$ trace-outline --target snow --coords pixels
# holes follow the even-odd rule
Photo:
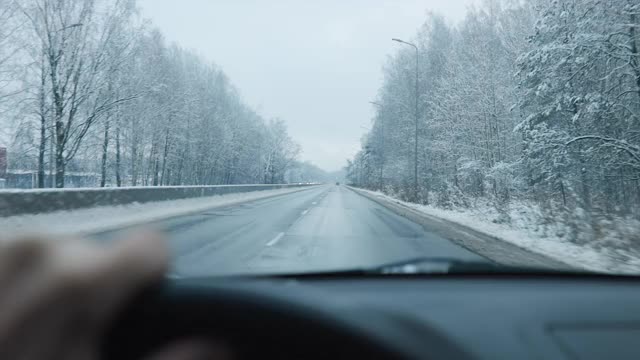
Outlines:
[[[562,235],[568,231],[559,222],[542,228],[536,220],[540,218],[537,207],[531,204],[517,203],[511,205],[509,213],[511,219],[510,223],[498,223],[494,221],[500,217],[497,211],[489,206],[478,206],[474,209],[461,209],[447,210],[430,206],[405,202],[379,192],[359,189],[372,195],[401,204],[434,217],[447,220],[467,227],[477,231],[514,244],[531,251],[565,263],[574,267],[598,272],[636,274],[640,273],[640,251],[629,246],[619,246],[626,241],[616,237],[625,236],[621,232],[605,234],[598,243],[578,244],[566,240]],[[618,228],[626,229],[626,235],[631,237],[638,233],[640,223],[629,220],[616,224]]]
[[[146,224],[165,219],[204,211],[218,207],[231,205],[304,190],[310,187],[305,187],[235,193],[198,198],[152,202],[113,206],[102,206],[92,208],[33,215],[24,215],[0,218],[0,229],[4,229],[1,234],[9,236],[18,236],[23,234],[74,235],[78,236]]]

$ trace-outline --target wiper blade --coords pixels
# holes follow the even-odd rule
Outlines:
[[[373,274],[392,275],[396,274],[405,275],[415,274],[418,275],[422,274],[429,275],[448,274],[479,275],[485,274],[544,275],[589,275],[594,273],[586,270],[578,269],[558,269],[528,266],[522,266],[504,265],[489,261],[473,260],[467,260],[458,258],[440,257],[416,257],[385,264],[371,268],[358,270],[363,274]]]
[[[283,278],[292,279],[335,278],[391,276],[416,276],[467,275],[471,276],[494,275],[531,275],[535,276],[560,275],[574,276],[595,275],[599,274],[583,270],[572,269],[568,270],[547,268],[503,265],[489,261],[471,260],[443,257],[414,257],[371,267],[365,267],[343,270],[308,272],[292,273],[250,274],[230,276],[226,277],[257,278]]]
[[[391,274],[436,274],[443,273],[448,274],[478,272],[512,272],[516,269],[521,271],[529,269],[507,267],[489,261],[467,260],[455,258],[441,257],[417,257],[389,263],[367,269],[368,273]]]
[[[293,274],[289,273],[285,274],[277,274],[263,275],[267,277],[290,278],[319,278],[334,277],[338,278],[345,277],[376,276],[407,276],[459,274],[464,275],[505,274],[566,274],[566,271],[562,271],[550,269],[519,267],[502,265],[488,261],[466,260],[457,258],[439,257],[416,257],[370,267],[358,268],[343,270],[301,273]]]

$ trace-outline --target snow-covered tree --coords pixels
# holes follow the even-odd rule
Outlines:
[[[594,234],[598,216],[638,216],[640,200],[640,84],[638,19],[640,4],[633,0],[486,0],[469,9],[464,20],[454,26],[431,14],[414,39],[420,50],[420,198],[407,197],[412,178],[409,171],[411,149],[410,104],[413,98],[410,79],[411,53],[401,48],[388,62],[384,70],[385,78],[377,100],[377,111],[371,130],[362,141],[362,148],[349,165],[349,180],[358,185],[386,190],[409,200],[445,206],[458,205],[467,206],[477,199],[493,204],[501,212],[514,200],[534,202],[550,215],[567,220],[575,229],[574,234]]]

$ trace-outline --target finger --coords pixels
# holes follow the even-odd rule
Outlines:
[[[46,304],[47,300],[42,295],[47,293],[53,284],[50,280],[51,274],[51,259],[53,247],[61,245],[33,236],[5,242],[1,245],[0,254],[1,264],[0,276],[3,280],[0,290],[2,294],[0,298],[0,358],[22,358],[31,359],[51,348],[46,344],[60,338],[62,332],[56,331],[43,334],[41,330],[45,331],[52,328],[57,318],[64,317],[66,304],[54,303]]]
[[[92,283],[100,285],[93,286],[91,296],[96,300],[94,309],[99,317],[107,318],[124,302],[145,286],[161,281],[168,267],[169,259],[168,252],[164,238],[157,233],[149,232],[140,232],[116,243],[113,247],[108,250],[104,257],[100,257],[92,268],[92,272],[87,275]]]
[[[29,294],[34,293],[34,289],[38,287],[37,283],[42,274],[46,274],[47,259],[50,255],[50,247],[45,240],[35,237],[26,237],[4,242],[0,246],[0,291],[2,295],[0,299],[0,339],[6,339],[7,335],[12,329],[17,319],[21,317],[30,302],[25,300],[29,298]]]
[[[35,236],[31,236],[9,240],[0,241],[0,292],[5,293],[10,290],[11,286],[22,281],[20,278],[35,268],[36,265],[40,262],[47,251],[47,245],[45,241]]]
[[[44,247],[45,251],[41,259],[25,280],[16,290],[8,295],[0,320],[0,339],[11,341],[15,334],[26,334],[35,327],[44,325],[42,320],[49,321],[45,326],[66,331],[64,321],[75,322],[75,328],[89,331],[93,334],[99,334],[101,326],[113,310],[137,288],[160,278],[167,266],[167,253],[162,240],[157,235],[145,234],[132,237],[114,246],[102,247],[87,242],[71,241]],[[61,315],[51,317],[52,312]]]

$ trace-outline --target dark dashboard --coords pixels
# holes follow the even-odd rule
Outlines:
[[[134,359],[172,339],[187,335],[207,336],[227,344],[236,358],[306,358],[509,359],[637,359],[640,337],[640,279],[633,277],[618,277],[599,275],[486,275],[470,276],[452,275],[399,275],[363,276],[216,278],[172,281],[143,295],[125,311],[110,333],[104,348],[105,358]]]

